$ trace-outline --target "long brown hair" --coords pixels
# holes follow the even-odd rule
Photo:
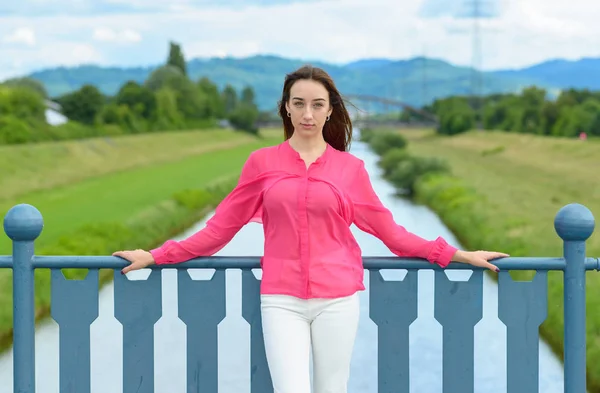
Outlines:
[[[281,99],[279,103],[279,114],[283,121],[285,140],[289,139],[294,132],[294,128],[290,118],[288,117],[285,104],[289,101],[291,87],[297,81],[303,79],[307,79],[316,81],[322,84],[328,91],[330,104],[333,108],[330,118],[325,124],[323,128],[323,135],[326,142],[334,148],[340,151],[348,151],[351,142],[353,129],[351,119],[343,100],[332,79],[323,69],[309,65],[305,65],[295,71],[286,75]]]

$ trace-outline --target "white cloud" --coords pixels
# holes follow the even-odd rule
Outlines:
[[[120,31],[115,30],[110,28],[96,28],[93,33],[93,39],[97,41],[105,42],[128,43],[136,43],[141,41],[142,37],[140,33],[134,30],[130,29],[124,29]]]
[[[3,42],[11,44],[24,44],[28,46],[34,46],[36,43],[36,35],[34,30],[30,28],[20,27],[14,30],[13,32],[7,35],[3,38]]]
[[[490,21],[488,34],[484,31],[483,38],[487,45],[485,52],[488,67],[517,67],[555,58],[577,59],[583,57],[600,57],[600,26],[597,22],[597,15],[600,15],[600,4],[594,0],[571,0],[567,2],[556,0],[528,0],[521,2],[513,2],[499,20]]]
[[[0,51],[0,81],[10,77],[22,75],[24,73],[49,67],[62,66],[75,66],[83,64],[98,63],[104,63],[106,60],[93,46],[86,43],[68,42],[55,42],[37,46],[39,49],[34,51],[30,50],[25,51],[18,48],[2,48]]]
[[[0,46],[0,58],[18,59],[22,66],[10,68],[15,72],[25,72],[33,67],[48,66],[82,61],[108,65],[144,65],[161,63],[166,58],[168,41],[181,42],[186,58],[217,56],[245,56],[260,53],[276,54],[288,57],[343,63],[361,58],[378,57],[404,59],[424,54],[460,65],[470,65],[472,54],[472,21],[447,15],[420,19],[419,14],[423,0],[325,0],[308,3],[301,2],[263,7],[255,5],[235,8],[195,3],[188,0],[173,2],[176,7],[158,12],[126,13],[69,16],[65,15],[21,17],[0,17],[0,37],[12,34],[24,26],[35,26],[37,35],[20,41],[35,42],[37,49]],[[483,67],[489,69],[521,67],[553,58],[574,59],[589,56],[600,57],[600,24],[595,20],[600,13],[600,2],[593,0],[546,0],[508,1],[502,0],[505,4],[499,17],[482,21]],[[64,51],[43,60],[42,55],[55,50]],[[76,45],[80,45],[79,54],[72,52]],[[111,0],[111,4],[120,4],[124,0]],[[151,0],[150,4],[157,4],[158,0]],[[33,0],[20,0],[27,3]]]
[[[115,40],[117,35],[112,29],[102,28],[99,28],[95,29],[93,34],[93,38],[98,41],[111,41]]]
[[[241,9],[248,6],[260,6],[264,7],[281,4],[289,4],[295,2],[307,3],[323,0],[171,0],[167,2],[163,0],[24,0],[20,1],[0,1],[0,15],[21,16],[59,16],[67,13],[72,16],[90,16],[140,13],[157,12],[182,11],[203,8],[234,8]]]

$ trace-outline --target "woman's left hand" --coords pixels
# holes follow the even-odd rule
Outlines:
[[[499,252],[483,251],[457,251],[453,260],[454,261],[470,264],[470,265],[489,269],[496,272],[499,272],[499,268],[493,264],[487,261],[510,256],[508,254]]]

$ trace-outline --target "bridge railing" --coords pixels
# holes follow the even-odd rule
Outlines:
[[[119,272],[127,263],[113,256],[34,256],[34,242],[43,229],[43,216],[33,206],[22,204],[14,207],[5,215],[4,230],[13,242],[13,256],[0,256],[0,268],[13,268],[14,340],[14,393],[31,393],[35,392],[35,350],[34,269],[51,269],[51,315],[59,327],[59,381],[61,393],[90,393],[90,326],[99,314],[99,269],[114,269],[115,317],[123,326],[123,393],[154,392],[154,325],[162,316],[161,289],[161,267],[153,266],[147,280],[130,280]],[[566,393],[586,393],[586,335],[585,272],[600,269],[599,259],[586,257],[585,243],[594,230],[594,216],[585,206],[570,203],[559,211],[554,222],[555,229],[564,243],[564,255],[560,257],[510,257],[495,262],[501,270],[498,282],[498,316],[507,328],[507,393],[531,393],[539,391],[539,325],[545,320],[547,312],[547,271],[564,271],[564,384]],[[435,270],[434,316],[443,328],[443,392],[474,392],[474,328],[482,317],[483,270],[474,270],[468,281],[450,281],[442,269],[423,260],[388,257],[366,257],[363,264],[370,272],[370,318],[378,326],[378,392],[409,392],[409,327],[417,317],[417,273],[421,269]],[[167,267],[178,270],[178,316],[187,327],[187,392],[217,393],[217,345],[218,325],[226,315],[225,269],[242,269],[242,316],[250,326],[251,359],[251,393],[273,392],[263,347],[259,301],[259,281],[251,271],[260,267],[258,257],[207,257]],[[192,280],[186,270],[191,268],[216,269],[211,280]],[[512,281],[509,270],[537,270],[531,282]],[[381,269],[406,269],[407,273],[403,281],[385,281]],[[85,280],[67,280],[62,273],[63,268],[89,269]],[[468,265],[453,263],[447,269],[472,269]]]

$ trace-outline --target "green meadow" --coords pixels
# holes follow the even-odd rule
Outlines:
[[[278,130],[266,130],[257,137],[227,130],[210,131],[161,133],[96,140],[60,142],[38,145],[4,147],[0,166],[3,170],[2,180],[4,193],[0,192],[0,206],[4,214],[13,206],[20,203],[30,204],[39,209],[44,218],[44,230],[36,242],[36,255],[109,255],[113,251],[126,248],[149,248],[184,230],[212,210],[234,185],[245,160],[253,150],[282,141],[282,132]],[[12,272],[5,268],[0,274],[0,347],[6,348],[12,341]],[[36,271],[36,308],[38,320],[49,315],[50,295],[50,279],[48,269]],[[11,255],[10,239],[2,235],[0,243],[0,255]],[[69,278],[82,278],[87,273],[84,269],[64,271]],[[101,271],[101,282],[109,281],[113,271]],[[25,158],[21,153],[34,151]],[[25,192],[19,194],[13,187]]]
[[[600,164],[600,139],[581,141],[574,138],[548,137],[519,133],[473,131],[451,136],[438,135],[432,130],[403,130],[399,132],[407,139],[407,151],[414,156],[440,159],[448,164],[451,174],[430,174],[419,179],[415,184],[414,199],[432,208],[468,249],[483,249],[503,251],[515,256],[562,256],[562,241],[555,232],[553,221],[559,209],[568,203],[579,203],[588,207],[599,221],[600,217],[600,182],[597,177]],[[587,275],[587,325],[588,387],[590,392],[600,392],[600,274],[591,270]],[[561,272],[550,272],[548,290],[548,317],[541,327],[541,334],[561,358],[563,349],[563,276]],[[587,242],[587,256],[600,258],[600,235],[596,231]],[[530,280],[535,272],[510,272],[514,279]]]

